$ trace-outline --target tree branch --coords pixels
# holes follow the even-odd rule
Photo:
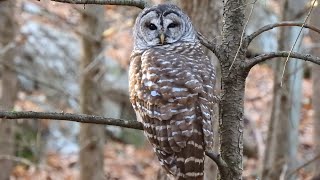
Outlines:
[[[64,113],[48,112],[32,112],[34,111],[20,112],[0,111],[0,118],[7,119],[44,119],[63,120],[76,122],[83,123],[102,124],[107,125],[111,125],[129,128],[141,130],[143,129],[141,123],[137,121],[133,120],[127,120],[111,118],[108,118],[100,116],[81,114]]]
[[[99,124],[116,126],[128,128],[140,130],[143,130],[143,127],[141,123],[137,121],[133,120],[126,120],[113,118],[109,118],[100,116],[93,115],[79,114],[66,113],[62,112],[61,113],[51,112],[38,112],[30,111],[22,112],[24,111],[19,112],[11,111],[13,112],[7,111],[0,111],[0,120],[3,119],[41,119],[62,120],[75,122],[84,123]],[[224,170],[228,167],[226,163],[221,157],[220,155],[217,155],[212,152],[210,152],[206,151],[206,155],[216,163],[219,168],[219,169]]]
[[[229,167],[228,166],[228,165],[222,158],[220,154],[217,154],[213,152],[207,151],[206,150],[205,154],[216,163],[220,172],[227,172]]]
[[[289,56],[290,54],[290,58],[294,58],[303,60],[315,63],[316,64],[320,65],[320,57],[313,56],[309,54],[303,54],[295,52],[290,53],[289,51],[281,51],[277,52],[272,52],[259,55],[247,61],[245,65],[245,68],[248,68],[249,71],[253,66],[257,64],[276,57],[283,57],[285,58]]]
[[[264,26],[256,31],[254,32],[250,35],[246,37],[247,42],[247,46],[249,45],[252,40],[262,33],[272,29],[276,27],[290,27],[294,26],[307,28],[312,30],[320,34],[320,29],[314,26],[306,24],[304,24],[300,22],[296,22],[284,21],[285,22],[274,23],[276,24],[271,24]]]
[[[210,41],[204,36],[199,32],[197,32],[197,36],[201,43],[203,45],[210,50],[215,54],[217,53],[217,48],[215,43]]]
[[[317,160],[320,159],[320,154],[317,154],[317,155],[310,160],[309,160],[301,165],[301,166],[298,167],[287,174],[287,178],[289,178],[300,170],[304,168],[312,163]]]
[[[152,4],[146,0],[50,0],[53,1],[64,3],[77,4],[92,4],[109,5],[115,5],[130,6],[139,7],[137,8],[143,9],[146,7],[148,7]]]

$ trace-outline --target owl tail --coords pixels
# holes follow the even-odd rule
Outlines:
[[[179,152],[168,153],[159,149],[156,150],[156,153],[160,161],[162,166],[166,169],[166,171],[174,176],[176,180],[203,180],[204,172],[204,156],[205,156],[204,152],[203,137],[202,133],[194,133],[187,142],[185,147]]]

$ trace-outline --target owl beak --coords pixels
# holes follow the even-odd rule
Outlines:
[[[160,43],[163,44],[164,44],[165,39],[165,35],[162,33],[161,32],[159,37],[160,39]]]

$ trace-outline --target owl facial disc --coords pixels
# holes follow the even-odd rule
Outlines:
[[[163,4],[144,9],[139,15],[135,23],[134,30],[134,49],[141,49],[139,50],[147,49],[151,47],[158,46],[180,42],[197,42],[196,33],[188,16],[185,14],[176,6],[168,4]]]

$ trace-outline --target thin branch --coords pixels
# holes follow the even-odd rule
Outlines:
[[[220,172],[223,171],[227,171],[228,169],[228,165],[222,158],[220,154],[218,154],[208,151],[206,151],[205,154],[216,163],[218,167]]]
[[[288,173],[287,177],[289,178],[294,174],[298,172],[300,170],[304,168],[312,163],[317,160],[320,159],[320,154],[317,154],[315,157],[310,160],[308,160],[308,161],[304,163],[300,166],[293,170],[289,173]]]
[[[241,34],[241,38],[240,41],[239,46],[236,53],[234,58],[232,62],[230,68],[229,66],[229,70],[228,77],[231,72],[233,66],[235,62],[239,52],[243,44],[243,40],[245,39],[244,34],[247,26],[251,18],[255,5],[255,3],[258,1],[256,0],[253,3],[251,8],[250,11],[248,18],[243,28],[243,30]]]
[[[0,111],[0,119],[41,119],[62,120],[83,123],[100,124],[107,125],[111,125],[128,128],[140,130],[143,130],[143,127],[141,123],[137,121],[133,120],[126,120],[113,118],[109,118],[100,116],[93,115],[79,114],[66,113],[62,112],[63,113],[49,112],[35,112],[31,111],[21,112]],[[215,154],[212,152],[206,151],[206,155],[210,158],[216,163],[219,168],[220,171],[227,171],[228,167],[227,163],[223,160],[219,154]]]
[[[284,21],[285,22],[281,22],[273,24],[267,25],[261,28],[254,32],[250,35],[246,37],[248,44],[249,45],[252,40],[264,32],[271,30],[274,28],[279,27],[294,27],[292,26],[307,28],[312,30],[320,34],[320,29],[318,27],[306,24],[304,24],[300,22],[296,22]]]
[[[63,120],[76,122],[83,123],[102,124],[107,125],[111,125],[129,128],[135,129],[142,130],[142,124],[137,121],[131,120],[127,120],[112,118],[108,118],[100,116],[91,115],[79,114],[66,113],[62,112],[63,113],[49,112],[32,112],[34,111],[20,112],[0,111],[0,118],[5,119],[44,119]]]
[[[278,57],[282,57],[287,58],[290,54],[290,58],[294,58],[303,60],[315,63],[316,64],[320,65],[320,57],[318,57],[308,54],[303,54],[295,52],[290,53],[289,51],[281,51],[277,52],[273,52],[262,54],[251,59],[247,61],[245,67],[249,70],[255,65],[262,62],[266,61],[266,60]]]
[[[281,87],[283,83],[282,79],[283,80],[284,75],[286,68],[286,66],[289,60],[290,55],[294,49],[302,32],[302,31],[304,28],[303,26],[305,25],[308,19],[309,18],[317,0],[313,0],[312,6],[311,7],[301,27],[298,35],[295,41],[290,50],[289,54],[286,59],[283,70],[281,78]]]
[[[144,9],[145,7],[149,7],[151,5],[148,1],[144,0],[50,0],[52,1],[64,3],[77,4],[92,4],[109,5],[115,5],[130,6],[139,7],[137,8]]]
[[[197,32],[197,36],[201,43],[203,45],[210,50],[215,54],[217,53],[217,50],[216,43],[208,40],[206,37],[199,32]]]

